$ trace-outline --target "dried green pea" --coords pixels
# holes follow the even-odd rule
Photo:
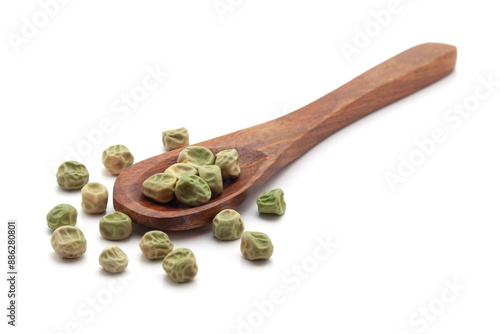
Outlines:
[[[184,163],[175,163],[166,169],[164,173],[169,173],[173,174],[176,178],[177,180],[181,178],[182,176],[187,175],[198,175],[198,170],[194,167],[188,164]]]
[[[206,181],[213,195],[217,195],[222,193],[223,187],[223,183],[221,171],[220,167],[216,165],[204,165],[199,167],[198,172],[200,177]]]
[[[101,213],[106,211],[108,199],[108,191],[106,187],[99,183],[95,182],[87,183],[81,190],[82,198],[82,203],[81,201],[82,209],[87,213]]]
[[[69,190],[75,190],[80,189],[88,183],[89,177],[89,173],[86,167],[82,164],[78,162],[74,161],[67,161],[62,163],[59,167],[56,175],[59,186],[64,189]]]
[[[249,260],[268,259],[272,256],[274,249],[273,245],[269,237],[265,233],[259,232],[251,232],[247,231],[243,233],[241,241],[241,251],[244,257]]]
[[[230,150],[225,150],[218,152],[215,156],[215,165],[218,165],[221,169],[222,177],[228,177],[235,178],[239,177],[240,173],[239,158],[238,152],[234,149],[228,149]]]
[[[76,227],[68,225],[59,227],[55,230],[51,238],[51,244],[53,248],[57,255],[63,258],[75,258],[80,256],[84,254],[86,250],[87,244],[85,237],[81,230]]]
[[[186,163],[198,169],[201,165],[213,165],[215,161],[215,158],[212,152],[208,149],[204,147],[198,146],[190,146],[181,151],[178,157],[177,163]]]
[[[76,225],[78,213],[76,208],[69,204],[59,204],[49,211],[46,217],[48,227],[55,230],[59,227],[67,225],[73,226]]]
[[[204,204],[210,200],[211,196],[211,192],[207,182],[200,177],[195,175],[185,175],[180,178],[177,182],[175,186],[175,197],[182,203],[191,206],[198,206]]]
[[[102,157],[102,161],[105,167],[111,174],[116,175],[120,174],[124,169],[132,165],[134,161],[134,157],[126,146],[122,145],[114,145],[103,151]]]
[[[212,228],[214,236],[221,240],[232,240],[240,238],[244,230],[244,224],[239,213],[237,211],[230,209],[225,209],[218,213],[213,220]]]
[[[146,233],[144,235],[141,239],[139,246],[143,254],[149,259],[162,259],[166,256],[171,252],[173,248],[173,244],[166,233],[161,231],[154,230]]]
[[[181,283],[190,281],[194,279],[197,274],[198,270],[196,259],[193,253],[190,249],[184,248],[179,248],[170,252],[164,259],[162,265],[163,268],[169,277],[175,281]]]
[[[128,237],[132,232],[132,222],[131,218],[127,215],[121,212],[116,211],[111,213],[107,214],[100,219],[99,224],[99,229],[100,233],[105,239],[112,240],[122,240]]]
[[[174,197],[174,193],[175,187],[177,180],[173,174],[169,173],[157,173],[144,181],[142,187],[143,194],[147,197],[156,201],[160,203],[166,203],[171,201]]]
[[[189,145],[189,135],[188,130],[184,127],[180,127],[182,128],[171,130],[167,130],[162,133],[162,141],[165,148],[168,151]]]
[[[118,246],[113,245],[104,248],[99,257],[99,263],[107,272],[114,273],[123,272],[126,268],[128,264],[129,260],[127,256]]]
[[[281,188],[277,188],[261,194],[257,198],[258,211],[261,213],[273,213],[279,215],[283,215],[286,210],[286,203],[284,199],[284,193]]]

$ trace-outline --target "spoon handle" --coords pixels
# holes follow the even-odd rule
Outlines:
[[[411,48],[391,58],[367,71],[344,85],[315,101],[291,113],[274,120],[242,131],[249,133],[242,134],[247,144],[254,147],[259,147],[263,153],[276,157],[273,170],[277,170],[299,157],[311,148],[333,133],[363,117],[412,93],[417,91],[442,78],[454,70],[456,61],[457,51],[455,46],[437,43],[426,43]]]

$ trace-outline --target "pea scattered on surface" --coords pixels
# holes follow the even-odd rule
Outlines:
[[[113,245],[104,248],[99,257],[99,263],[107,272],[114,273],[123,272],[126,268],[128,264],[129,260],[127,256],[118,246]]]
[[[193,253],[190,249],[184,248],[177,248],[169,253],[164,259],[162,265],[163,268],[169,277],[175,281],[181,283],[190,281],[194,279],[198,272],[198,268],[196,263],[196,259]]]
[[[284,193],[281,188],[277,188],[261,194],[257,198],[258,211],[261,213],[273,213],[277,215],[283,215],[286,210],[286,203],[284,199]]]
[[[59,204],[49,211],[46,217],[48,227],[55,230],[59,227],[67,225],[73,226],[76,225],[78,213],[76,208],[69,204]]]
[[[213,220],[212,230],[215,237],[221,240],[232,240],[240,238],[244,230],[244,224],[239,213],[237,211],[230,209],[225,209],[218,213]]]
[[[221,169],[222,177],[228,177],[235,178],[239,177],[240,173],[239,158],[238,152],[234,149],[228,149],[230,150],[225,150],[218,152],[215,156],[215,165],[218,165]]]
[[[59,167],[56,175],[58,184],[62,188],[66,190],[76,190],[81,188],[88,183],[89,177],[89,173],[86,167],[82,164],[78,162],[74,161],[67,161],[62,163]]]
[[[215,161],[214,153],[207,148],[199,146],[190,146],[181,151],[178,157],[177,163],[186,163],[198,169],[201,165],[213,165]]]
[[[247,231],[243,233],[241,241],[241,251],[244,257],[249,260],[268,259],[272,256],[274,249],[273,245],[269,237],[265,233],[259,232],[251,232]]]
[[[175,186],[177,181],[176,177],[170,173],[157,173],[144,181],[142,187],[143,194],[147,197],[152,199],[160,203],[166,203],[171,201],[174,197]]]
[[[81,191],[82,197],[82,209],[87,213],[101,213],[106,211],[108,199],[108,191],[105,186],[96,182],[92,182],[87,184],[83,187]]]
[[[181,127],[181,128],[173,130],[167,130],[162,133],[162,141],[165,148],[168,151],[189,145],[189,135],[188,131],[185,127]]]
[[[210,200],[211,196],[211,191],[206,181],[200,177],[195,175],[185,175],[180,178],[177,182],[175,186],[175,197],[182,203],[191,206],[198,206],[204,204]]]
[[[171,173],[175,176],[177,180],[181,178],[182,176],[187,175],[198,175],[198,170],[194,167],[188,164],[184,163],[175,163],[166,169],[164,173]]]
[[[131,218],[127,215],[120,212],[116,211],[111,213],[107,214],[100,219],[99,224],[99,230],[101,234],[105,239],[112,240],[122,240],[128,237],[132,232],[132,222]]]
[[[222,193],[223,187],[223,183],[221,171],[220,167],[216,165],[204,165],[199,167],[198,172],[200,177],[206,181],[213,195],[217,195]]]
[[[154,230],[146,233],[144,235],[141,239],[139,246],[143,254],[149,259],[162,259],[166,256],[171,252],[173,248],[173,244],[166,233],[158,230]]]
[[[114,145],[103,151],[102,157],[102,161],[105,167],[111,174],[116,175],[120,174],[124,169],[132,165],[134,161],[134,157],[126,146],[122,145]]]
[[[66,225],[58,228],[54,231],[51,240],[51,244],[55,252],[59,257],[66,258],[75,258],[79,257],[84,254],[86,250],[87,244],[85,237],[82,231],[76,227],[68,225]]]

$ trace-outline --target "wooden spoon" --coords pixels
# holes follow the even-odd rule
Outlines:
[[[455,46],[436,43],[426,43],[411,48],[380,64],[312,103],[301,108],[294,112],[268,122],[196,144],[210,149],[215,153],[227,149],[235,148],[239,152],[241,171],[241,176],[225,185],[223,193],[202,206],[188,207],[178,203],[160,204],[146,198],[142,193],[142,182],[153,174],[163,172],[167,167],[176,162],[178,155],[182,148],[164,153],[137,163],[124,170],[115,181],[113,196],[114,209],[130,216],[134,222],[157,229],[168,230],[186,230],[195,228],[211,222],[215,215],[223,209],[235,208],[243,202],[250,191],[256,189],[283,167],[303,154],[328,136],[368,114],[416,91],[442,78],[454,70],[457,53]]]

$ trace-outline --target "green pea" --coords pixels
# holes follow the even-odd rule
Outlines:
[[[175,186],[175,197],[182,203],[191,206],[198,206],[204,204],[210,200],[211,196],[211,192],[207,182],[200,177],[195,175],[183,175],[177,182]]]
[[[122,240],[128,237],[132,232],[132,222],[131,218],[127,215],[121,212],[116,211],[111,213],[107,214],[100,219],[99,224],[99,230],[101,234],[105,239],[112,240]]]
[[[198,170],[194,167],[185,163],[175,163],[166,169],[164,173],[171,173],[175,176],[177,180],[181,178],[184,175],[198,175]]]
[[[239,158],[238,152],[234,149],[230,149],[228,150],[224,150],[217,153],[215,157],[215,165],[218,165],[221,169],[222,177],[228,177],[235,178],[239,177],[240,173]]]
[[[190,146],[181,151],[178,157],[177,163],[186,163],[196,168],[198,168],[203,165],[213,165],[215,160],[213,153],[208,149],[204,147],[198,146]]]
[[[87,213],[101,213],[106,211],[108,199],[108,191],[106,187],[99,183],[95,182],[87,183],[81,190],[82,200],[81,204],[83,210]]]
[[[261,213],[273,213],[277,215],[284,215],[286,208],[286,203],[284,199],[284,193],[281,188],[277,188],[261,194],[257,198],[258,211]]]
[[[64,189],[69,190],[74,190],[81,189],[84,185],[88,183],[89,177],[89,173],[86,167],[82,164],[78,162],[74,161],[67,161],[62,163],[59,167],[56,175],[59,186]]]
[[[199,167],[198,172],[199,172],[199,176],[205,180],[209,186],[213,196],[222,193],[223,187],[223,183],[221,171],[220,167],[216,165],[204,165]]]
[[[197,274],[198,268],[196,263],[196,259],[193,253],[190,249],[184,248],[179,248],[172,251],[165,257],[163,261],[162,266],[165,271],[170,278],[179,283],[186,282],[193,280]]]
[[[161,231],[154,230],[146,233],[144,235],[141,239],[139,246],[143,254],[149,259],[162,259],[171,252],[173,248],[173,244],[169,238],[167,234]]]
[[[69,204],[59,204],[49,211],[46,217],[48,227],[55,230],[59,227],[67,225],[71,225],[72,226],[76,225],[78,213],[75,207]]]
[[[128,264],[129,260],[127,256],[118,246],[113,245],[104,248],[99,257],[99,263],[107,272],[114,273],[123,272],[126,268]]]
[[[213,220],[212,228],[214,236],[221,240],[232,240],[240,238],[244,230],[244,224],[239,213],[237,211],[230,209],[225,209],[218,213]]]
[[[243,233],[241,241],[241,251],[244,257],[249,260],[268,259],[272,256],[274,249],[273,245],[269,237],[265,233],[259,232],[251,232],[247,231]]]
[[[102,161],[105,167],[111,174],[116,175],[120,174],[124,169],[132,165],[134,161],[134,157],[126,146],[122,145],[114,145],[103,151],[102,157]]]
[[[68,225],[59,227],[55,230],[51,238],[51,244],[53,248],[57,255],[63,258],[75,258],[79,257],[84,254],[86,250],[87,244],[85,237],[81,230],[76,227]]]
[[[159,173],[150,177],[143,182],[142,188],[143,194],[147,197],[156,201],[160,203],[166,203],[171,201],[174,197],[174,193],[175,187],[177,180],[173,174],[169,173]]]
[[[178,129],[164,131],[162,134],[162,141],[164,146],[167,151],[173,150],[181,147],[189,145],[189,134],[186,128],[183,127]]]

